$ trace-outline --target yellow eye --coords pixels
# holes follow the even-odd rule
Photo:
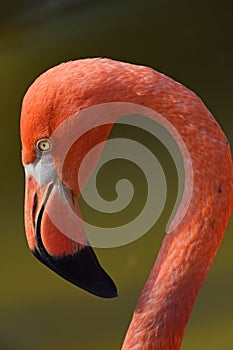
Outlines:
[[[42,139],[38,141],[36,145],[37,149],[40,151],[45,152],[50,150],[52,146],[51,145],[50,141],[47,139]]]

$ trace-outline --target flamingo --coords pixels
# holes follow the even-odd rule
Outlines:
[[[37,78],[28,90],[23,100],[21,116],[22,159],[26,175],[25,206],[25,225],[28,244],[35,257],[58,274],[74,284],[98,296],[110,298],[117,295],[116,285],[100,265],[94,252],[87,242],[83,227],[78,228],[81,239],[79,243],[59,231],[46,212],[46,207],[62,200],[59,196],[58,188],[65,188],[68,202],[74,211],[80,214],[76,198],[80,196],[80,190],[76,183],[76,172],[85,153],[96,144],[107,139],[111,125],[106,125],[90,131],[82,136],[75,146],[75,151],[68,159],[62,176],[55,171],[56,167],[50,155],[51,149],[50,135],[59,125],[77,112],[98,104],[112,102],[127,102],[145,106],[158,112],[175,127],[185,143],[192,160],[194,177],[193,192],[188,210],[181,222],[173,231],[165,235],[162,245],[147,281],[141,293],[122,347],[123,350],[180,350],[185,328],[195,301],[222,240],[233,206],[233,165],[228,141],[220,127],[198,96],[182,85],[148,67],[140,66],[102,58],[93,58],[66,62],[50,69]],[[53,194],[57,190],[58,194],[52,201]],[[47,154],[43,161],[41,154]],[[87,176],[87,180],[91,173],[92,168]]]

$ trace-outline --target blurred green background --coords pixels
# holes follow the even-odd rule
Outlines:
[[[233,127],[232,108],[233,74],[232,19],[233,10],[232,1],[188,1],[156,0],[95,1],[61,0],[57,1],[10,0],[0,5],[0,49],[1,149],[1,265],[0,314],[0,350],[51,350],[68,349],[119,350],[137,299],[159,248],[170,208],[173,203],[167,205],[163,216],[149,233],[131,245],[113,249],[98,249],[97,253],[103,265],[117,283],[120,296],[114,300],[105,300],[92,296],[73,286],[51,272],[34,259],[29,251],[25,240],[23,218],[24,176],[20,158],[19,119],[22,98],[27,88],[41,72],[63,61],[86,57],[103,56],[150,66],[172,77],[195,91],[203,100],[221,125],[233,146]],[[233,223],[231,219],[221,248],[196,303],[185,334],[182,349],[233,350],[233,259],[232,255],[233,237]]]

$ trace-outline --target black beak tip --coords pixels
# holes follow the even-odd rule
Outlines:
[[[114,282],[110,277],[103,269],[99,263],[95,254],[93,250],[90,246],[85,246],[78,251],[74,254],[69,254],[62,256],[53,256],[49,255],[47,251],[43,250],[34,250],[33,253],[37,259],[65,279],[83,289],[97,296],[105,298],[114,298],[118,296],[117,289]]]
[[[94,283],[90,280],[86,283],[75,283],[76,285],[93,294],[99,297],[106,298],[114,298],[118,296],[117,289],[114,283],[107,273],[103,270],[104,276],[102,276],[101,281],[94,281]]]

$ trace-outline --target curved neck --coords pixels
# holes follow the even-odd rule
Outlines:
[[[202,113],[192,129],[187,118],[185,127],[176,123],[176,119],[173,120],[173,124],[181,134],[191,156],[194,174],[193,191],[190,206],[183,220],[175,230],[165,236],[158,256],[143,290],[141,294],[123,345],[122,350],[137,349],[152,350],[176,350],[180,349],[184,331],[190,315],[195,300],[222,240],[233,206],[233,169],[231,156],[225,136],[208,111],[204,107]]]

